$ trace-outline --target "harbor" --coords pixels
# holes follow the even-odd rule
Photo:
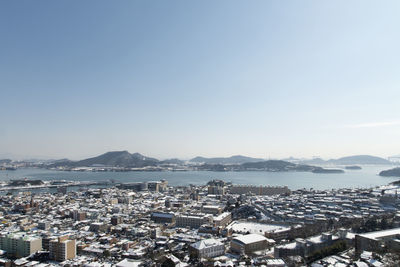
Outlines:
[[[26,191],[42,189],[58,189],[72,187],[80,187],[84,188],[91,187],[108,187],[115,184],[114,180],[104,181],[77,181],[55,180],[51,180],[47,181],[41,180],[36,180],[24,178],[25,179],[10,180],[9,182],[5,181],[0,184],[0,191]]]

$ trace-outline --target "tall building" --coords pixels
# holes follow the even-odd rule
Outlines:
[[[117,188],[123,189],[127,189],[139,192],[140,191],[149,191],[162,192],[167,190],[168,183],[165,179],[160,181],[138,182],[129,183],[125,183],[117,185]]]
[[[166,180],[162,180],[160,181],[151,181],[147,182],[149,191],[162,192],[166,191],[167,189],[168,182]]]
[[[208,188],[208,194],[211,195],[225,195],[225,187],[217,186],[213,185],[209,185]]]
[[[116,225],[120,224],[124,221],[123,220],[121,216],[113,216],[111,219],[111,224],[115,226]]]
[[[38,237],[29,236],[24,233],[14,233],[3,236],[0,236],[0,249],[5,250],[8,255],[19,258],[28,256],[42,249],[42,239]]]
[[[81,221],[86,219],[86,212],[82,212],[77,210],[74,210],[72,215],[74,220],[77,221]]]
[[[50,241],[49,244],[49,253],[50,259],[61,262],[67,260],[72,259],[76,257],[76,241],[74,240],[70,240],[69,241],[68,236],[60,236],[62,237],[58,237],[58,239]]]

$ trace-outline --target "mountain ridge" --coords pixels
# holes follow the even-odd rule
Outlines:
[[[394,164],[391,162],[383,158],[370,155],[352,155],[354,156],[349,156],[343,157],[336,159],[323,160],[322,158],[317,158],[306,160],[299,161],[299,163],[306,164],[313,164],[322,165],[326,164],[337,165],[389,165]]]
[[[240,164],[250,162],[255,162],[262,161],[265,159],[258,158],[254,158],[241,155],[232,155],[234,156],[226,157],[216,157],[208,158],[199,156],[192,159],[188,161],[194,163],[217,164]]]
[[[132,154],[125,150],[123,151],[113,151],[107,152],[98,156],[85,159],[77,161],[64,161],[55,163],[50,166],[55,167],[60,166],[77,167],[89,167],[98,165],[110,167],[136,167],[155,166],[160,161],[154,158],[147,157],[139,153],[134,153]]]
[[[240,169],[253,168],[270,169],[271,165],[278,166],[284,162],[285,168],[290,168],[294,166],[305,168],[304,166],[311,166],[315,169],[317,165],[361,165],[365,164],[378,165],[388,165],[393,163],[385,159],[368,155],[359,155],[344,157],[336,159],[325,160],[318,158],[307,160],[289,161],[291,160],[268,160],[238,155],[234,155],[230,157],[218,157],[208,158],[199,156],[186,161],[180,160],[176,158],[161,160],[143,155],[137,152],[132,154],[125,150],[121,151],[110,151],[97,156],[75,161],[65,159],[59,160],[55,160],[46,164],[47,167],[65,167],[69,168],[82,167],[103,167],[138,168],[154,166],[180,165],[193,166],[199,166],[203,165],[208,166],[212,169],[224,169],[224,167],[211,166],[214,165],[228,166],[228,168],[233,168],[233,165],[243,165]]]
[[[330,170],[315,166],[298,164],[281,160],[265,160],[247,157],[239,155],[226,158],[211,158],[213,162],[222,162],[225,164],[217,163],[204,163],[193,165],[186,165],[195,170],[220,171],[262,171],[275,172],[296,171],[300,171],[322,173],[329,173],[333,171],[339,172],[343,172],[343,170]],[[52,164],[46,166],[51,168],[58,167],[76,168],[77,167],[114,167],[130,169],[128,168],[159,167],[165,165],[169,166],[174,165],[183,165],[186,163],[178,159],[160,160],[145,156],[139,153],[130,153],[125,150],[123,151],[113,151],[107,152],[98,156],[76,161],[66,160],[59,160]],[[196,160],[200,161],[206,159],[201,157],[197,157]],[[250,162],[247,160],[253,160]]]

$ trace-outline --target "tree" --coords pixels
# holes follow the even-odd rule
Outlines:
[[[383,230],[388,229],[388,222],[386,218],[383,218],[380,222],[380,228]]]
[[[365,228],[367,232],[374,231],[375,231],[377,227],[377,223],[376,219],[371,218],[369,219],[365,222]]]
[[[111,252],[108,250],[104,250],[103,253],[103,257],[107,258],[111,256]]]

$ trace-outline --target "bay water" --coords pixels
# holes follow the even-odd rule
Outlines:
[[[202,185],[213,179],[219,179],[236,184],[271,185],[272,186],[287,186],[293,190],[304,188],[324,189],[347,188],[368,188],[387,184],[400,178],[390,177],[382,177],[377,174],[381,171],[390,168],[390,166],[362,166],[362,170],[345,170],[345,173],[327,173],[295,172],[273,172],[255,171],[233,172],[190,171],[158,171],[150,172],[146,171],[122,172],[87,172],[61,171],[33,168],[22,168],[12,171],[0,171],[0,181],[7,181],[13,179],[23,179],[21,178],[48,180],[89,181],[106,181],[113,180],[118,183],[151,181],[163,179],[167,180],[169,184],[174,186],[191,184]]]

